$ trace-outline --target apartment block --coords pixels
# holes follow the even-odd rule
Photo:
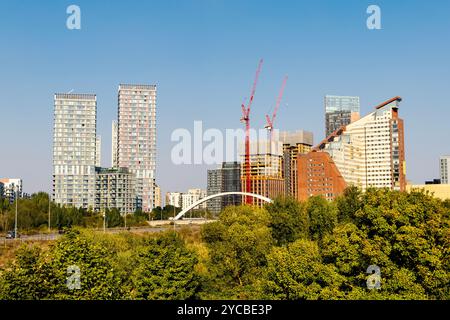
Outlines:
[[[96,209],[100,210],[117,208],[122,215],[133,214],[138,206],[138,200],[135,193],[135,179],[133,174],[129,172],[128,168],[120,168],[115,167],[111,168],[97,168],[96,177]]]
[[[156,162],[156,85],[120,84],[118,92],[118,115],[117,165],[120,167],[127,167],[135,175],[136,181],[136,192],[142,201],[142,210],[147,212],[152,210],[155,205],[154,193]]]
[[[101,136],[97,136],[96,139],[96,164],[94,164],[98,167],[101,167]]]
[[[449,184],[450,170],[450,156],[443,156],[441,157],[440,158],[440,179],[442,184]]]
[[[342,194],[346,187],[346,183],[329,154],[325,152],[314,152],[316,151],[305,154],[298,154],[298,192],[297,199],[301,201],[307,200],[310,196],[322,196],[328,200],[332,200],[341,194]]]
[[[362,118],[338,129],[321,142],[314,150],[328,153],[331,157],[347,184],[357,186],[364,190],[370,187],[383,188],[404,191],[406,186],[406,170],[404,144],[404,125],[403,120],[399,118],[399,109],[400,97],[395,97],[378,105],[375,110]]]
[[[18,198],[22,198],[24,194],[23,195],[22,179],[14,178],[1,178],[0,181],[0,198],[8,199],[9,202],[12,203]]]
[[[113,121],[112,124],[112,128],[111,133],[112,137],[111,144],[111,166],[113,167],[117,167],[118,163],[117,155],[118,145],[118,125],[117,121]]]
[[[167,206],[168,205],[180,208],[182,208],[182,193],[180,192],[167,192],[166,195],[165,205]]]
[[[95,179],[96,151],[96,117],[97,103],[95,94],[74,94],[58,93],[54,95],[54,119],[53,142],[53,200],[58,204],[83,208],[87,209],[95,207],[95,199],[96,183]]]
[[[207,170],[207,196],[217,194],[222,192],[223,188],[223,176],[221,168],[216,169]],[[215,215],[219,215],[223,208],[222,203],[222,199],[218,198],[214,198],[207,201],[207,207],[208,211]]]
[[[283,131],[279,133],[279,140],[281,141],[283,148],[283,166],[282,164],[284,183],[285,195],[298,198],[298,171],[297,173],[298,168],[297,159],[299,155],[308,153],[312,149],[313,143],[313,134],[314,133],[302,130],[291,132]]]
[[[206,190],[198,189],[188,189],[188,192],[182,194],[182,202],[181,206],[184,211],[186,209],[201,199],[206,197]],[[203,203],[198,206],[197,206],[192,209],[205,209],[207,205],[204,201]]]
[[[162,203],[161,192],[161,188],[157,185],[156,184],[154,188],[155,192],[155,207],[161,207],[162,209]]]

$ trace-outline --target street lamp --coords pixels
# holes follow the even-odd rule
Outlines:
[[[48,196],[49,200],[48,215],[48,229],[50,233],[51,230],[51,197],[49,192]]]
[[[103,215],[104,219],[103,224],[103,229],[105,233],[106,231],[106,211],[103,211]]]
[[[18,235],[17,230],[18,212],[18,207],[19,191],[19,187],[20,186],[16,185],[16,198],[15,217],[14,237],[14,239],[17,239],[17,233]]]

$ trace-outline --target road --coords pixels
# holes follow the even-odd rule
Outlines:
[[[176,229],[185,226],[189,226],[196,229],[200,228],[200,224],[206,223],[211,221],[204,222],[204,220],[200,221],[192,221],[186,220],[183,222],[177,221],[176,226],[170,225],[170,221],[164,222],[157,224],[152,223],[153,226],[145,227],[134,227],[129,229],[121,228],[110,228],[106,229],[106,233],[118,233],[122,232],[143,233],[154,233],[161,232],[175,228]],[[27,235],[21,235],[17,240],[26,241],[52,241],[56,240],[62,236],[61,234],[56,232],[52,233],[39,234]],[[103,229],[91,229],[98,232],[103,232]],[[5,239],[8,242],[16,239]]]

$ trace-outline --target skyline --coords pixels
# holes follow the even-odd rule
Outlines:
[[[157,159],[156,182],[161,186],[163,195],[166,191],[180,191],[195,187],[206,188],[206,170],[217,166],[170,164],[170,133],[177,128],[192,130],[194,120],[202,120],[205,128],[243,128],[239,121],[241,100],[248,95],[255,67],[260,56],[265,60],[252,111],[251,127],[263,128],[264,116],[275,102],[279,84],[286,73],[290,76],[275,127],[281,130],[303,129],[314,132],[315,144],[324,138],[324,113],[323,98],[326,94],[359,96],[361,100],[361,116],[371,112],[376,105],[394,96],[401,96],[404,100],[400,108],[405,124],[407,179],[417,183],[439,177],[439,156],[450,153],[440,142],[450,136],[450,129],[445,121],[450,115],[445,93],[450,81],[450,69],[446,58],[450,52],[450,46],[442,40],[450,26],[445,14],[448,3],[433,7],[420,3],[407,4],[376,1],[382,11],[382,30],[368,30],[365,26],[369,1],[347,1],[345,5],[324,1],[317,3],[287,3],[278,6],[250,1],[244,3],[216,1],[185,2],[180,5],[185,12],[174,11],[176,2],[130,3],[113,3],[104,8],[101,2],[76,1],[82,11],[82,30],[67,30],[65,26],[67,1],[37,3],[26,1],[20,4],[0,3],[0,36],[9,43],[0,53],[2,68],[0,79],[2,91],[0,126],[10,139],[3,139],[0,161],[0,176],[22,178],[26,193],[51,190],[53,94],[57,92],[97,93],[97,134],[102,137],[102,166],[110,167],[111,121],[117,119],[117,90],[120,83],[156,84],[158,88],[157,117]],[[137,43],[143,46],[141,50],[131,50]],[[138,41],[149,38],[152,44]],[[156,11],[155,19],[148,18]],[[235,24],[229,24],[231,18],[235,19]],[[432,21],[424,18],[434,16]]]

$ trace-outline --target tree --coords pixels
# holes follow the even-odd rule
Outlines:
[[[138,251],[136,260],[137,264],[134,271],[131,276],[134,289],[134,298],[141,299],[182,300],[194,298],[197,293],[199,287],[199,283],[194,268],[197,262],[196,255],[191,251],[187,249],[182,239],[175,233],[169,232],[155,239],[150,239],[146,240],[146,245]]]
[[[89,241],[77,231],[71,229],[46,253],[34,247],[24,247],[18,252],[16,261],[0,275],[0,298],[9,299],[85,299],[89,300],[120,299],[123,295],[121,281],[108,259],[108,254],[104,248]],[[71,275],[69,272],[70,268],[77,268],[80,272],[80,289],[68,287],[68,279]]]
[[[47,263],[50,273],[47,280],[51,289],[51,299],[63,299],[112,300],[122,298],[124,294],[122,290],[121,280],[116,271],[112,267],[108,257],[108,253],[105,248],[96,243],[92,242],[75,230],[69,230],[56,244],[51,251],[51,260]],[[81,289],[71,289],[67,285],[69,275],[68,270],[71,266],[76,266],[80,271],[80,275]]]
[[[267,204],[265,207],[270,215],[270,222],[269,226],[271,229],[272,236],[277,245],[285,245],[300,238],[308,238],[308,217],[303,204],[292,198],[276,198],[273,203]]]
[[[49,293],[49,288],[46,282],[48,278],[48,273],[46,269],[43,265],[41,251],[37,246],[31,247],[23,245],[17,252],[15,261],[6,268],[0,275],[0,300],[29,300],[42,299],[48,297]]]
[[[124,226],[124,219],[121,215],[119,210],[116,208],[112,208],[114,209],[106,209],[105,213],[106,215],[106,226],[110,228],[122,226]]]
[[[350,186],[344,190],[344,194],[336,199],[336,203],[338,210],[338,222],[348,222],[354,219],[356,212],[362,208],[362,200],[361,202],[362,192],[358,187],[354,186]]]
[[[213,297],[229,298],[247,298],[254,297],[256,285],[262,273],[262,268],[267,264],[266,256],[273,242],[269,227],[270,217],[266,210],[254,207],[244,206],[236,207],[232,206],[224,209],[221,213],[217,222],[207,224],[202,227],[202,237],[209,249],[210,259],[208,263],[209,278],[204,280],[208,283],[209,294]]]
[[[309,222],[309,232],[311,239],[316,240],[320,240],[327,234],[331,233],[333,229],[337,223],[337,209],[334,203],[329,203],[327,200],[320,196],[315,196],[309,198],[306,205],[306,211],[308,216]]]
[[[319,248],[315,242],[302,239],[290,244],[286,247],[274,247],[268,256],[268,263],[265,280],[263,284],[263,289],[266,299],[281,299],[285,300],[302,299],[332,299],[341,298],[345,295],[340,292],[340,287],[345,280],[344,276],[340,275],[332,265],[326,265],[322,263],[322,259],[319,252]]]

